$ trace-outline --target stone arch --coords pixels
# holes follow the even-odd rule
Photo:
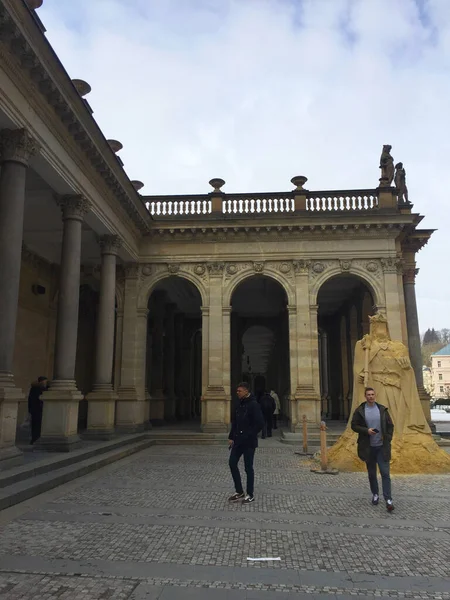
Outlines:
[[[296,305],[295,292],[288,280],[279,273],[270,269],[266,269],[260,273],[247,271],[237,274],[232,280],[229,286],[224,289],[223,298],[223,305],[226,307],[231,306],[231,300],[234,293],[242,282],[250,278],[259,276],[260,277],[266,277],[275,281],[282,286],[288,301],[288,305]]]
[[[176,273],[171,273],[167,271],[162,271],[150,277],[143,283],[139,292],[137,304],[138,308],[147,308],[150,297],[154,289],[159,282],[170,277],[178,277],[186,280],[193,284],[199,293],[202,301],[202,306],[209,306],[209,294],[207,288],[199,277],[187,271],[181,270]]]
[[[352,266],[349,270],[343,271],[339,265],[333,265],[320,274],[310,286],[310,305],[316,305],[318,301],[318,296],[321,288],[326,282],[335,277],[342,275],[351,275],[356,277],[362,281],[368,288],[371,293],[376,306],[381,307],[385,305],[385,300],[384,289],[382,281],[378,281],[365,270],[361,267],[357,266]]]

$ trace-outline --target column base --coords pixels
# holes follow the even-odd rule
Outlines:
[[[118,393],[119,397],[116,406],[116,424],[115,429],[117,433],[138,433],[144,431],[144,423],[146,403],[145,400],[140,399],[136,388],[131,387],[120,387]]]
[[[24,461],[24,456],[22,452],[15,446],[10,446],[6,448],[0,448],[0,471],[12,468],[17,466],[21,466]]]
[[[158,423],[163,424],[165,420],[165,403],[166,399],[162,390],[156,390],[152,395],[150,407],[150,420],[153,425]]]
[[[41,397],[44,402],[44,406],[41,437],[36,444],[37,448],[51,452],[69,452],[79,447],[81,443],[78,433],[78,418],[79,402],[83,400],[83,396],[76,387],[75,381],[71,380],[57,380],[52,382],[51,387],[48,391],[44,392]]]
[[[298,386],[293,397],[290,398],[291,406],[291,415],[290,428],[291,432],[296,433],[303,431],[303,415],[306,415],[309,429],[314,427],[319,428],[321,420],[321,398],[313,386],[305,385],[301,386]]]
[[[231,413],[230,404],[230,397],[226,395],[223,386],[209,386],[205,393],[201,399],[201,429],[203,432],[220,433],[227,432],[229,429]]]
[[[87,395],[88,407],[87,429],[82,438],[91,439],[108,440],[113,438],[115,434],[114,424],[116,403],[118,396],[111,385],[99,386],[94,386],[93,391]]]
[[[15,387],[12,374],[0,373],[0,448],[6,450],[15,448],[17,426],[18,403],[24,400],[24,395],[21,389]]]

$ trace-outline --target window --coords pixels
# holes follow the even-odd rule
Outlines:
[[[442,382],[442,373],[439,373],[438,377],[440,382],[441,380]]]
[[[444,386],[440,386],[440,392],[444,392]]]
[[[441,361],[438,361],[437,364],[438,368],[442,367],[441,366]]]

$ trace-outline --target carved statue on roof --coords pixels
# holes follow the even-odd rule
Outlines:
[[[380,159],[380,166],[381,172],[380,185],[384,187],[392,186],[391,185],[394,178],[394,160],[390,153],[392,149],[392,145],[384,145]]]
[[[403,166],[403,163],[400,162],[395,165],[395,171],[394,184],[398,191],[398,201],[401,205],[401,203],[409,203],[408,196],[408,190],[406,184],[406,172]]]

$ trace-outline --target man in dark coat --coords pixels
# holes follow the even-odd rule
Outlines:
[[[377,477],[377,464],[381,474],[383,494],[388,512],[394,510],[391,491],[390,467],[391,453],[391,444],[394,428],[392,420],[386,407],[376,402],[374,388],[366,387],[365,392],[365,401],[354,412],[351,423],[352,430],[358,433],[357,449],[359,458],[366,463],[372,497],[372,504],[377,505],[379,501],[379,489]]]
[[[263,429],[264,421],[260,406],[249,390],[249,385],[245,382],[241,382],[237,388],[237,394],[239,401],[233,412],[231,430],[229,436],[229,443],[230,453],[229,464],[235,487],[236,493],[229,498],[230,502],[242,500],[245,505],[254,501],[254,471],[253,464],[255,451],[258,445],[258,433]],[[247,492],[245,496],[244,493],[238,464],[241,456],[244,456],[244,461],[247,478]]]
[[[33,444],[40,438],[43,412],[43,402],[40,398],[42,392],[48,389],[48,379],[44,376],[40,376],[37,381],[32,383],[31,386],[28,398],[28,411],[31,416],[31,444]]]
[[[276,408],[276,404],[274,398],[265,390],[260,397],[258,401],[261,407],[262,412],[264,420],[264,425],[262,433],[262,438],[268,437],[272,437],[273,415]]]

